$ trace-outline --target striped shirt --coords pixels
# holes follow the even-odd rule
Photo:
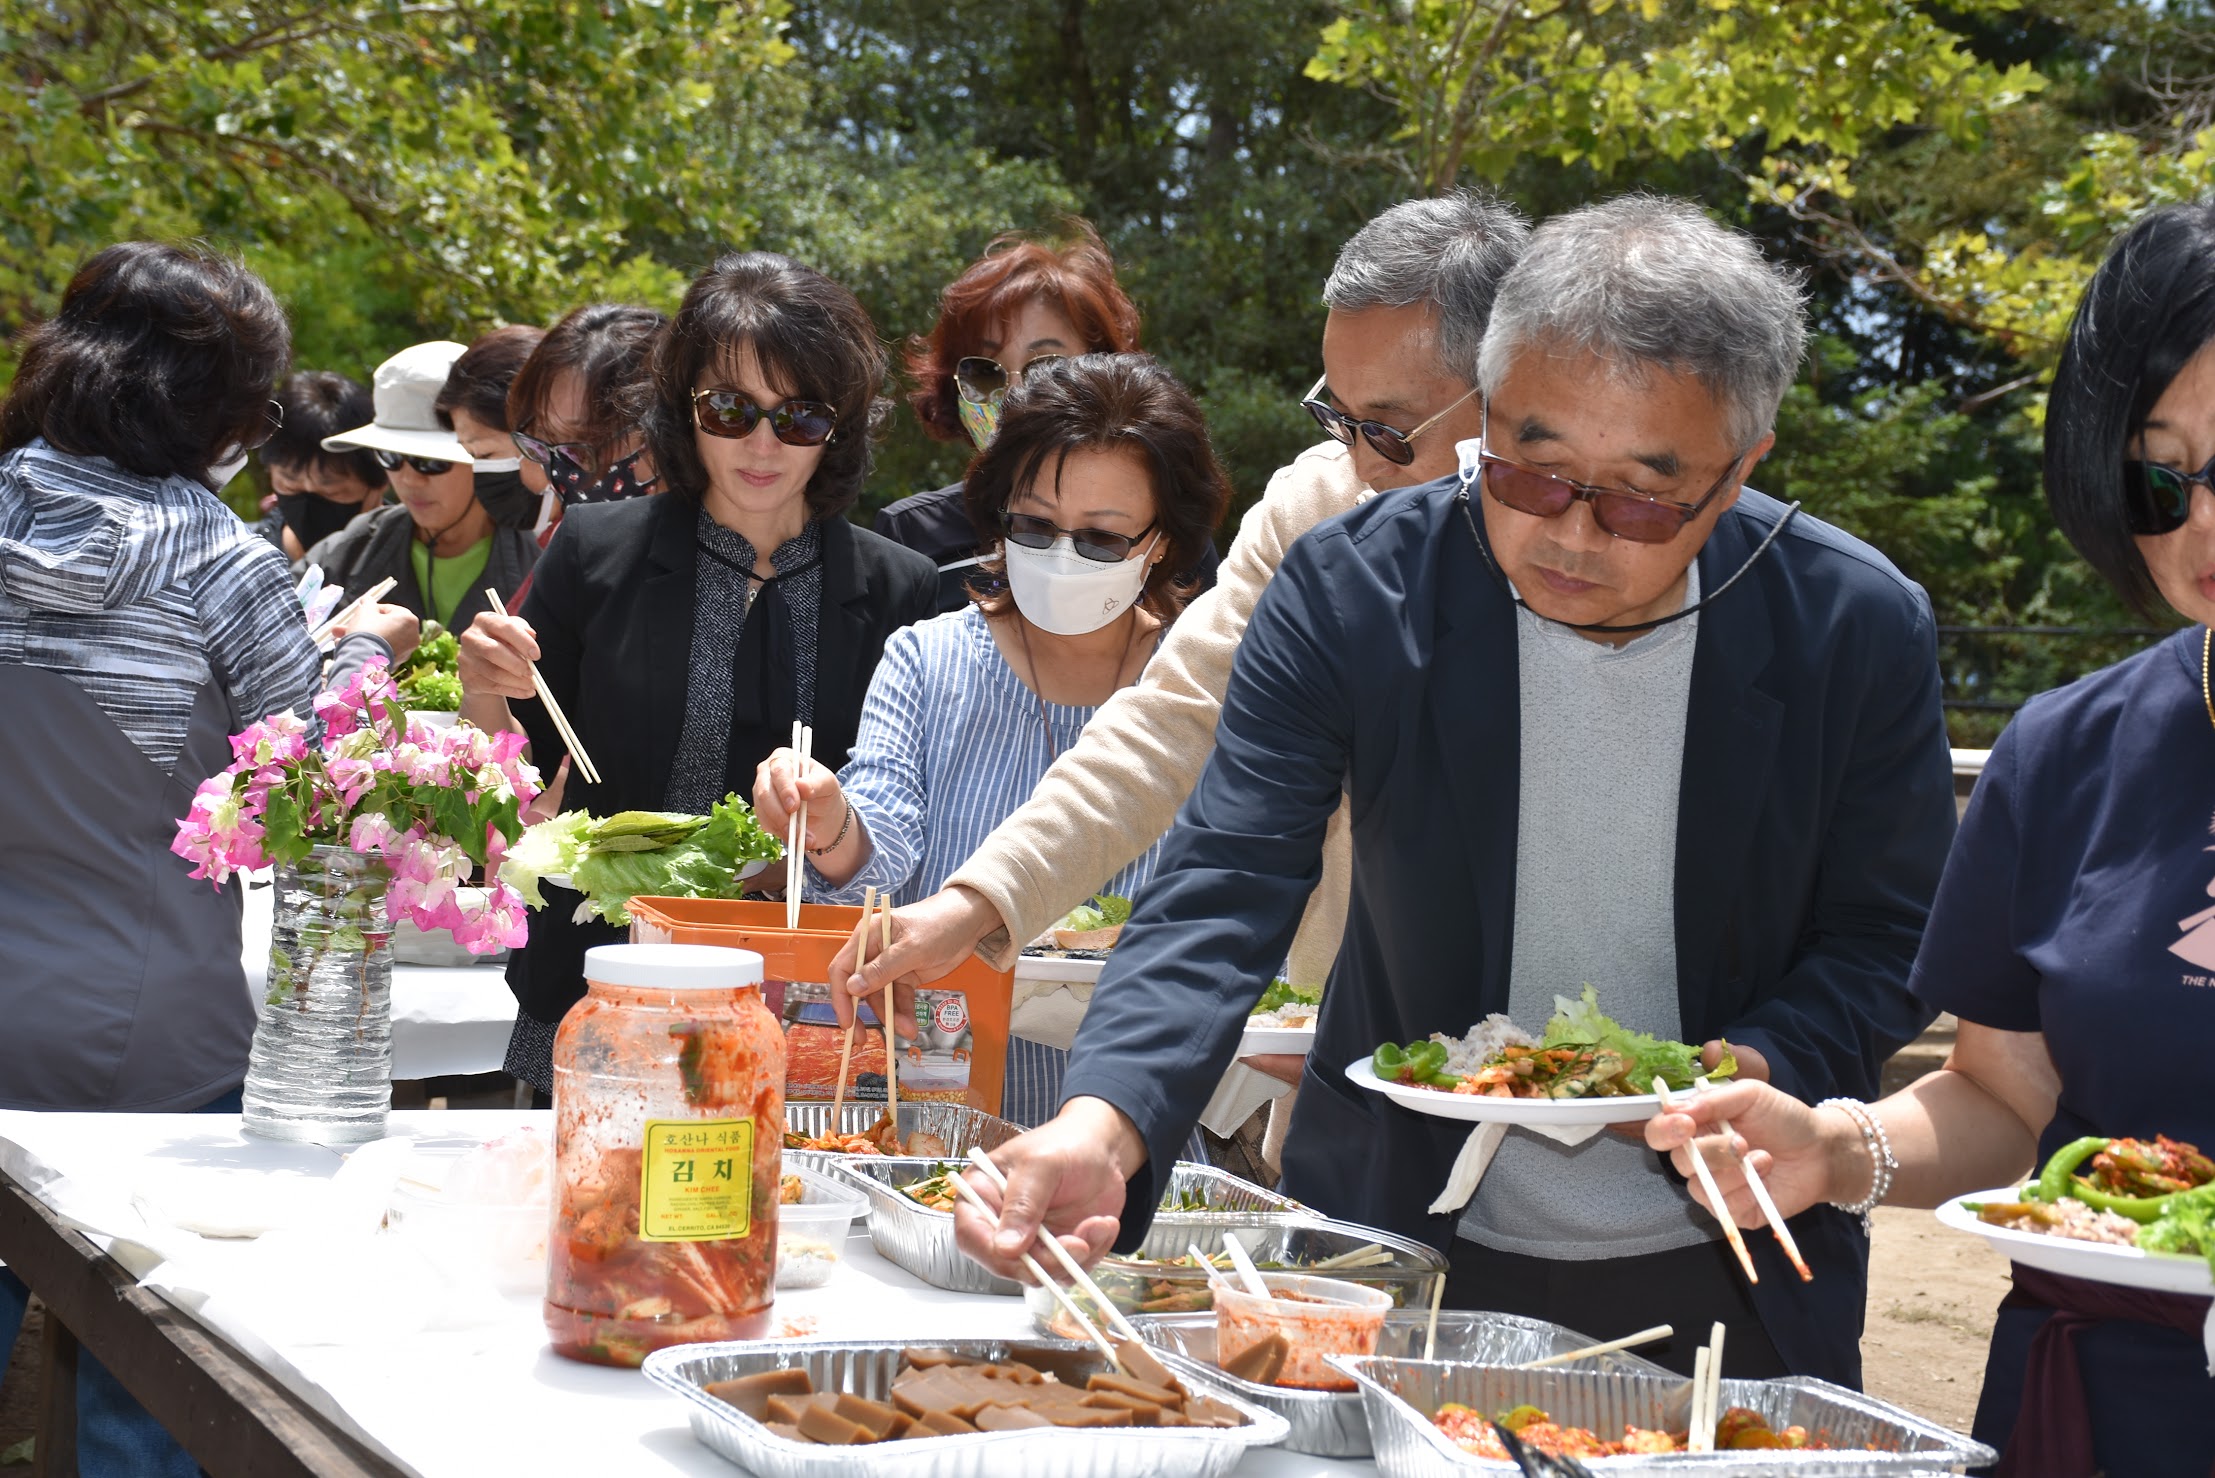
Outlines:
[[[181,476],[157,480],[124,471],[105,459],[68,455],[36,440],[0,457],[0,663],[48,670],[79,686],[152,764],[167,772],[179,761],[198,691],[211,680],[228,704],[229,732],[285,709],[307,718],[322,670],[282,556],[199,482]]]
[[[888,640],[864,702],[857,738],[839,781],[874,847],[870,860],[843,888],[832,889],[810,868],[809,898],[827,902],[859,903],[868,885],[903,905],[934,893],[1004,819],[1026,801],[1056,757],[1071,748],[1098,708],[1043,703],[1001,656],[984,615],[973,606],[901,629]],[[1159,840],[1101,890],[1134,899],[1159,863]]]

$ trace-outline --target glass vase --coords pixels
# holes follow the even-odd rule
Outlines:
[[[244,1129],[263,1138],[330,1145],[359,1144],[384,1137],[391,1100],[391,928],[385,911],[389,872],[384,858],[337,846],[319,846],[296,864],[276,867],[274,921],[267,977],[243,1092]]]

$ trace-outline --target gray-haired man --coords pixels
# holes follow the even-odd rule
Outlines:
[[[1285,1158],[1285,1189],[1324,1212],[1424,1239],[1452,1255],[1448,1303],[1539,1315],[1603,1336],[1668,1321],[1684,1335],[1662,1357],[1681,1368],[1711,1319],[1729,1325],[1733,1375],[1797,1371],[1855,1383],[1868,1246],[1851,1216],[1820,1206],[1794,1221],[1815,1281],[1802,1285],[1764,1237],[1753,1244],[1764,1277],[1749,1291],[1705,1216],[1640,1145],[1604,1135],[1571,1148],[1512,1132],[1465,1209],[1432,1211],[1469,1128],[1418,1115],[1345,1081],[1347,1063],[1500,1010],[1539,1028],[1557,996],[1594,984],[1605,1010],[1637,1029],[1735,1050],[1741,1068],[1803,1098],[1873,1093],[1882,1061],[1929,1019],[1904,984],[1955,821],[1930,609],[1924,595],[1868,546],[1743,487],[1801,355],[1800,297],[1750,244],[1679,201],[1631,197],[1547,221],[1501,286],[1480,361],[1486,439],[1462,445],[1460,474],[1379,498],[1316,530],[1290,551],[1250,622],[1224,702],[1216,748],[1093,1000],[1055,1121],[994,1152],[1012,1182],[1000,1225],[962,1215],[964,1246],[1002,1269],[1042,1224],[1096,1252],[1142,1235],[1167,1167],[1288,938],[1342,790],[1351,800],[1354,877],[1349,915]]]

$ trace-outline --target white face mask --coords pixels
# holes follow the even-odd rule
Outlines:
[[[1011,593],[1021,614],[1037,628],[1055,635],[1076,636],[1099,630],[1132,606],[1141,596],[1151,564],[1148,555],[1161,537],[1159,532],[1138,555],[1111,564],[1090,560],[1076,553],[1072,539],[1060,536],[1049,549],[1039,550],[1008,542],[1002,546]]]
[[[243,447],[237,447],[233,455],[220,461],[208,469],[206,479],[212,490],[219,492],[243,469],[248,459],[248,451]]]

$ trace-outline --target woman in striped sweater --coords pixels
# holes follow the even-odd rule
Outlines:
[[[856,903],[869,885],[901,904],[931,894],[1028,794],[1104,702],[1139,678],[1164,629],[1192,592],[1173,572],[1188,569],[1227,508],[1229,487],[1190,393],[1149,356],[1099,353],[1038,366],[1007,396],[997,431],[968,470],[965,498],[993,579],[971,607],[908,627],[890,638],[867,695],[850,760],[839,774],[780,749],[761,765],[754,790],[757,812],[774,832],[805,799],[812,896]],[[1055,1112],[1066,1051],[1018,1038],[1010,1043],[1003,1113],[1018,1123],[1034,1124]],[[1112,880],[1107,890],[1129,898],[1142,889],[1157,863],[1158,844]]]

